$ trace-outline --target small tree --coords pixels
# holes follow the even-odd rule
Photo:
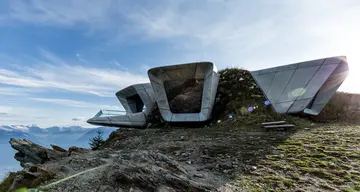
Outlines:
[[[92,150],[98,150],[103,144],[105,142],[102,136],[103,136],[103,131],[100,129],[99,128],[96,132],[97,134],[94,138],[90,139],[89,145],[90,145]]]

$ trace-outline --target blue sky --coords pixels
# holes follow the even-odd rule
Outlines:
[[[235,66],[253,70],[331,56],[346,55],[350,66],[350,74],[339,90],[350,92],[360,93],[360,89],[358,85],[360,68],[359,64],[360,60],[360,0],[303,0],[299,1],[277,0],[258,0],[252,1],[242,0],[173,0],[142,1],[108,0],[94,1],[90,0],[34,1],[29,0],[23,1],[0,1],[0,124],[36,124],[43,127],[57,125],[61,126],[78,125],[89,127],[83,120],[92,116],[100,109],[123,109],[115,97],[115,92],[131,84],[149,81],[146,72],[150,67],[199,61],[213,61],[219,69]]]

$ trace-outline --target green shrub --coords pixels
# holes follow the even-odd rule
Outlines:
[[[89,144],[92,150],[96,150],[100,149],[100,148],[104,143],[105,142],[102,136],[103,135],[103,131],[100,129],[98,129],[96,133],[98,134],[93,138],[91,139],[90,140]]]

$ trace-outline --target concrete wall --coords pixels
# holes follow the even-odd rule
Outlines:
[[[193,63],[176,65],[159,67],[153,68],[148,71],[148,75],[154,92],[155,98],[159,108],[161,114],[164,120],[170,122],[200,122],[204,121],[209,120],[212,110],[214,103],[219,79],[219,75],[216,68],[214,64],[210,62],[199,62],[197,63]],[[201,109],[200,113],[172,113],[169,106],[169,102],[167,98],[167,94],[164,87],[164,82],[171,80],[176,80],[195,79],[204,79],[204,84],[202,98]]]
[[[336,91],[348,75],[348,66],[345,55],[338,57],[333,57],[309,61],[260,70],[251,72],[253,77],[275,110],[280,113],[302,113],[302,112],[314,115],[319,114],[331,97]]]

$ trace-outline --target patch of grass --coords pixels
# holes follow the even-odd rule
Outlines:
[[[288,187],[292,187],[294,183],[294,181],[290,179],[285,178],[281,176],[275,176],[271,175],[269,176],[264,176],[263,179],[265,183],[271,183],[284,184],[284,186]]]
[[[309,173],[320,178],[331,180],[331,181],[336,180],[336,177],[330,173],[329,174],[326,170],[319,168],[315,168],[303,167],[301,168],[300,169],[300,170],[306,173]]]
[[[264,189],[265,188],[261,186],[256,183],[255,183],[250,179],[252,178],[242,177],[236,180],[235,186],[236,186],[242,189],[246,189],[248,191],[258,192],[262,192]]]
[[[327,190],[336,190],[336,189],[332,187],[328,184],[327,183],[323,183],[319,185],[321,186],[321,187]]]
[[[300,174],[296,173],[297,172],[293,172],[291,173],[290,174],[290,175],[292,179],[297,181],[300,180],[300,176],[301,178]]]
[[[343,191],[348,192],[359,192],[360,189],[358,189],[355,187],[345,186],[343,189]]]

